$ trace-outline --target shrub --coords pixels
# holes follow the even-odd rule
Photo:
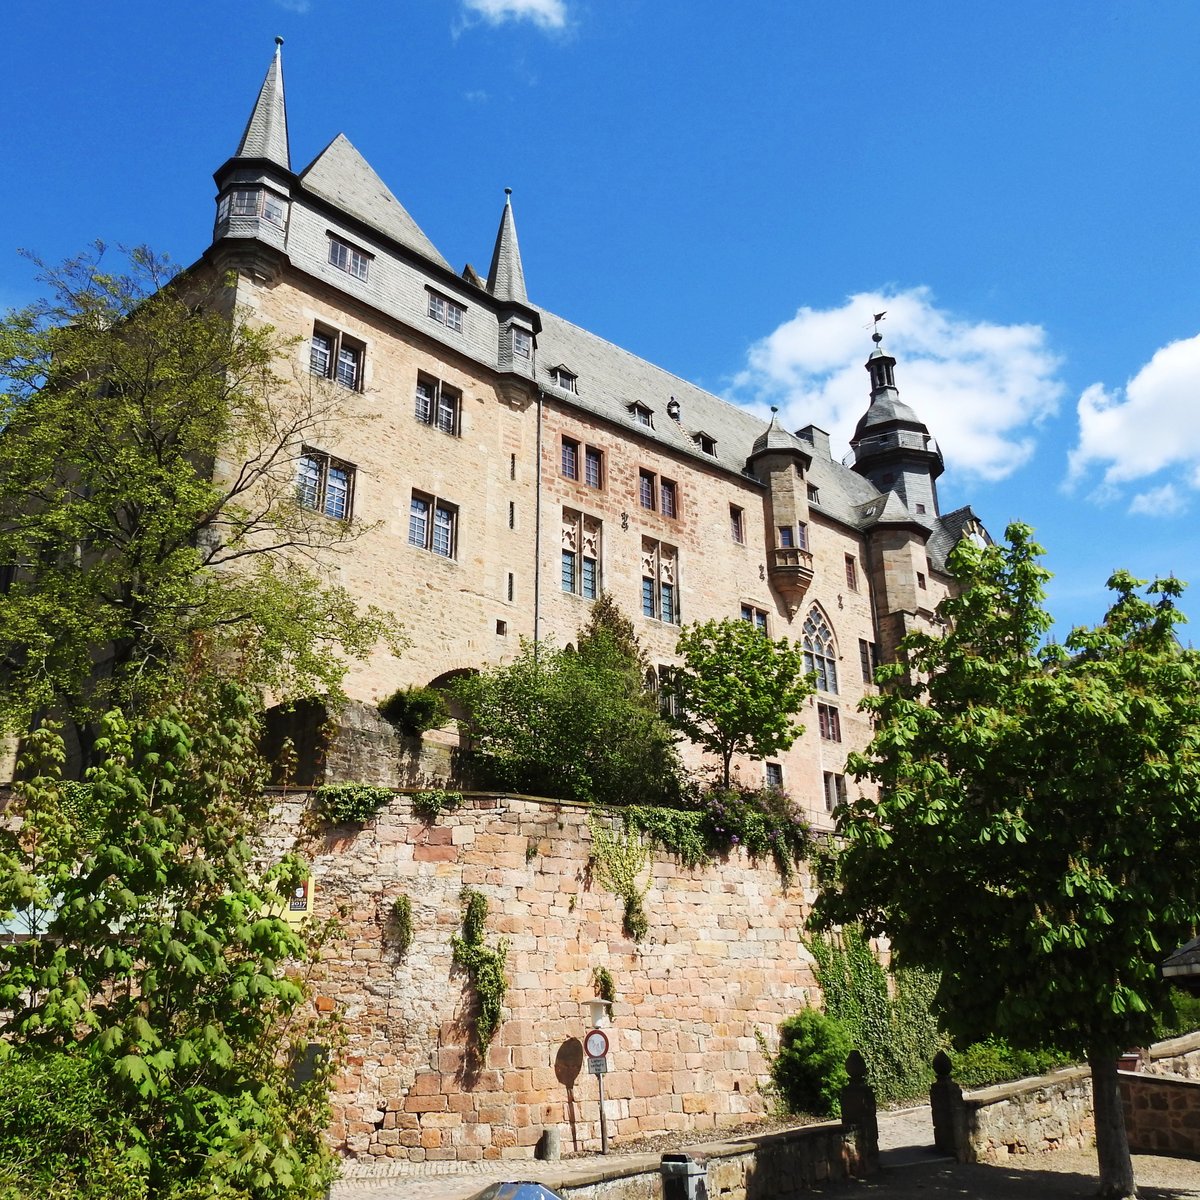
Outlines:
[[[508,984],[505,968],[508,944],[504,939],[494,948],[487,946],[484,940],[484,927],[488,910],[487,898],[473,889],[464,889],[462,896],[465,903],[461,936],[452,937],[452,962],[467,971],[478,1005],[475,1027],[479,1057],[484,1060],[492,1038],[503,1020],[503,1004]]]
[[[26,1200],[35,1196],[47,1200],[138,1200],[146,1194],[145,1170],[130,1151],[137,1132],[108,1093],[96,1067],[86,1059],[66,1052],[14,1054],[0,1064],[0,1200]]]
[[[404,736],[418,737],[428,730],[442,726],[449,720],[450,714],[444,695],[437,689],[426,687],[410,687],[397,690],[378,704],[380,714]]]
[[[1200,1030],[1200,995],[1193,995],[1173,986],[1169,993],[1168,1009],[1160,1017],[1157,1035],[1160,1039],[1172,1038]]]
[[[411,899],[407,894],[400,894],[393,902],[391,908],[391,924],[395,936],[398,953],[402,958],[411,946],[414,934]]]
[[[351,782],[322,785],[316,789],[315,795],[319,812],[324,819],[335,824],[362,823],[374,816],[382,806],[394,796],[390,788]]]
[[[845,1061],[853,1047],[851,1037],[842,1023],[812,1008],[806,1008],[780,1024],[780,1046],[770,1063],[771,1075],[778,1097],[789,1112],[806,1112],[819,1116],[837,1116],[840,1110],[839,1093],[848,1083]]]
[[[442,812],[458,808],[463,802],[462,792],[439,789],[429,789],[412,793],[411,800],[413,814],[428,823],[433,823]]]
[[[1040,1075],[1072,1061],[1070,1056],[1057,1050],[1024,1051],[1015,1049],[1001,1038],[994,1037],[981,1042],[972,1043],[959,1052],[953,1052],[953,1078],[964,1088],[980,1088],[1007,1081]]]

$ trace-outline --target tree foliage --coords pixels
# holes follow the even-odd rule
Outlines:
[[[677,798],[681,787],[673,734],[659,714],[653,697],[644,690],[641,655],[631,628],[613,601],[603,599],[593,606],[593,619],[581,633],[576,652],[524,642],[515,661],[458,681],[454,691],[468,711],[474,758],[490,784],[511,790],[552,797],[619,804],[650,803]]]
[[[380,635],[397,631],[380,613],[360,613],[346,591],[330,582],[315,557],[358,535],[356,522],[331,520],[298,502],[294,462],[306,444],[328,445],[350,418],[338,387],[286,367],[293,346],[231,307],[226,282],[197,272],[181,277],[144,249],[131,253],[126,274],[105,269],[100,249],[44,272],[48,298],[0,321],[0,564],[21,568],[0,604],[0,722],[20,732],[38,710],[51,710],[86,722],[113,705],[132,711],[158,695],[180,666],[203,656],[280,695],[337,691],[346,654],[364,656]]]
[[[1189,937],[1200,915],[1200,878],[1194,863],[1200,840],[1200,657],[1175,637],[1181,583],[1171,578],[1145,586],[1122,571],[1110,578],[1113,602],[1100,626],[1074,629],[1062,646],[1041,644],[1051,621],[1043,606],[1045,571],[1028,527],[1012,525],[1005,544],[983,548],[962,541],[950,560],[962,594],[942,602],[945,633],[907,637],[898,664],[884,669],[884,687],[863,703],[876,717],[873,742],[851,765],[856,775],[879,783],[880,801],[859,800],[839,809],[837,826],[845,845],[826,871],[820,909],[825,921],[862,920],[869,934],[887,932],[899,961],[941,971],[939,1003],[954,1033],[966,1041],[997,1034],[1022,1048],[1054,1047],[1086,1054],[1094,1072],[1102,1188],[1112,1196],[1133,1190],[1116,1089],[1115,1056],[1122,1048],[1150,1041],[1166,990],[1157,968],[1165,953]]]
[[[253,860],[253,840],[268,815],[252,705],[243,692],[226,685],[206,690],[151,719],[134,722],[115,710],[103,716],[97,763],[90,769],[92,812],[84,823],[63,800],[61,739],[44,727],[28,737],[26,776],[15,785],[9,824],[0,836],[0,913],[19,916],[32,935],[0,946],[0,1048],[12,1063],[51,1063],[62,1054],[79,1055],[91,1068],[81,1087],[103,1086],[111,1113],[121,1114],[120,1128],[101,1141],[143,1177],[147,1197],[229,1196],[281,1200],[321,1195],[331,1169],[323,1134],[329,1118],[324,1081],[293,1086],[288,1063],[313,1038],[327,1038],[306,1006],[305,965],[314,961],[319,947],[275,914],[306,872],[302,863],[288,858],[267,869]]]
[[[805,676],[802,654],[784,639],[773,641],[747,621],[729,619],[692,625],[682,632],[675,651],[685,660],[672,674],[671,685],[676,701],[675,724],[691,739],[721,759],[723,787],[729,789],[732,757],[740,753],[759,760],[790,747],[804,728],[793,718],[813,688]]]

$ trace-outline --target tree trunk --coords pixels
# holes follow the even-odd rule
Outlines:
[[[1137,1196],[1119,1085],[1116,1056],[1111,1048],[1090,1050],[1088,1058],[1092,1078],[1096,1141],[1100,1182],[1099,1195],[1107,1200],[1124,1200]]]

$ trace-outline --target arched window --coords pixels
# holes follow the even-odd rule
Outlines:
[[[815,605],[810,611],[803,625],[803,652],[806,671],[815,672],[817,690],[837,694],[836,652],[833,635],[824,617]]]

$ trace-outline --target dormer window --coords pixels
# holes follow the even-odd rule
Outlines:
[[[427,312],[429,317],[452,330],[461,333],[464,329],[466,309],[463,305],[441,294],[429,291]]]
[[[716,440],[711,436],[703,432],[698,432],[694,435],[694,439],[703,453],[710,456],[716,456]]]
[[[648,428],[653,428],[653,414],[650,408],[640,403],[636,403],[630,406],[630,410],[635,420],[641,425]]]
[[[369,269],[370,255],[335,236],[330,233],[328,259],[330,264],[360,280],[366,281]]]
[[[512,330],[512,348],[514,356],[527,359],[531,357],[533,341],[531,332],[515,326]]]
[[[820,503],[820,499],[819,490],[817,486],[810,484],[807,487],[807,499],[809,503]]]
[[[261,218],[283,229],[286,222],[286,199],[275,192],[260,187],[244,188],[230,190],[219,200],[217,222],[224,222],[231,217],[252,218]]]
[[[558,387],[572,393],[578,393],[577,376],[561,365],[552,370],[552,382]]]

